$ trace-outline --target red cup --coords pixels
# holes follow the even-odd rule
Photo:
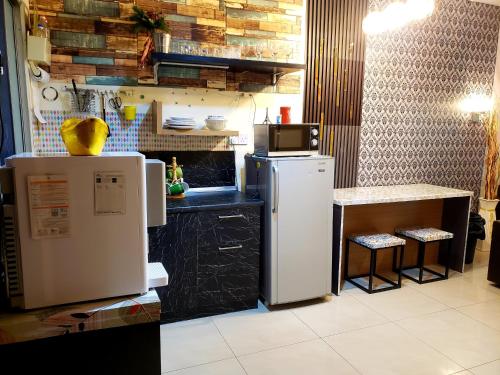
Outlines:
[[[280,107],[280,113],[282,117],[282,124],[290,124],[291,122],[291,114],[290,116],[291,111],[291,107]]]

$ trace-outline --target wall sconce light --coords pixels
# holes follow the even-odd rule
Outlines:
[[[481,115],[488,113],[492,110],[493,104],[493,99],[487,95],[479,94],[472,94],[464,99],[459,103],[459,107],[463,112],[471,114],[471,121],[478,124],[481,120]]]
[[[392,3],[382,10],[369,13],[363,21],[363,29],[366,34],[379,34],[387,31],[391,31],[403,27],[409,23],[423,19],[432,15],[435,7],[435,0],[407,0],[404,2],[397,1]]]

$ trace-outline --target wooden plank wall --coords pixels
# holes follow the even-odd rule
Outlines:
[[[147,35],[131,33],[130,17],[134,3],[147,11],[163,12],[170,25],[174,47],[185,45],[203,50],[210,54],[236,48],[244,59],[261,59],[295,62],[303,62],[302,22],[303,0],[82,0],[36,0],[39,13],[46,16],[51,30],[52,56],[51,75],[55,80],[67,81],[75,78],[78,83],[114,85],[134,85],[142,83],[151,83],[152,67],[139,68],[137,62]],[[287,93],[300,93],[300,77],[290,75],[283,78],[276,89],[271,87],[271,78],[266,74],[243,73],[228,73],[213,69],[191,69],[171,67],[162,67],[160,73],[160,84],[167,86],[202,87],[257,92],[261,91]],[[31,10],[35,9],[35,2],[31,1]]]
[[[307,68],[305,81],[304,122],[316,122],[321,124],[321,154],[336,156],[336,173],[335,184],[337,188],[351,187],[356,185],[359,137],[360,133],[365,51],[365,39],[362,29],[362,21],[368,10],[368,0],[308,0],[306,55]]]

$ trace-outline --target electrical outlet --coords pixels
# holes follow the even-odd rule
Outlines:
[[[248,134],[241,134],[238,136],[231,136],[230,139],[230,144],[233,145],[246,145],[249,143],[249,139]]]

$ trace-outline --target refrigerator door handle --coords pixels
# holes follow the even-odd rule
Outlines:
[[[279,171],[278,166],[274,165],[273,165],[272,169],[273,173],[273,188],[274,186],[273,195],[273,207],[272,211],[273,213],[277,213],[278,212],[279,200]]]

